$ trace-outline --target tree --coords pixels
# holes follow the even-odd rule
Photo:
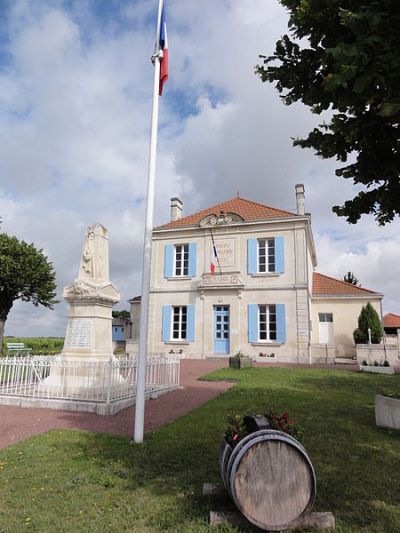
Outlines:
[[[348,179],[363,187],[353,199],[345,201],[343,206],[334,206],[333,210],[337,215],[347,217],[348,223],[356,223],[363,214],[372,214],[381,226],[400,214],[400,164],[399,141],[400,97],[400,3],[396,0],[344,0],[340,2],[329,0],[279,0],[290,12],[289,29],[291,36],[285,35],[277,42],[274,56],[259,56],[265,61],[255,68],[262,80],[275,83],[284,103],[288,105],[300,101],[311,108],[312,112],[318,114],[330,110],[331,118],[311,131],[306,138],[294,140],[294,146],[313,148],[318,156],[325,158],[334,158],[347,164],[336,170],[336,175]]]
[[[51,309],[55,303],[56,289],[55,274],[52,263],[48,261],[42,250],[36,249],[34,245],[19,240],[15,237],[1,232],[0,238],[0,352],[2,346],[5,323],[15,300],[21,299],[23,301],[30,302],[37,306],[42,305]]]
[[[371,342],[375,344],[379,344],[383,336],[384,330],[378,314],[369,301],[366,306],[363,306],[358,319],[358,328],[354,331],[353,336],[356,344],[364,344],[369,342],[368,328],[371,330]]]
[[[119,318],[123,319],[128,320],[130,319],[130,315],[129,311],[125,310],[120,310],[122,311],[114,310],[116,311],[112,311],[112,317],[115,318]]]
[[[344,275],[343,280],[346,282],[351,284],[355,286],[360,286],[359,280],[356,278],[353,272],[348,271],[346,275]]]

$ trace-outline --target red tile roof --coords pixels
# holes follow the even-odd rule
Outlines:
[[[392,313],[387,313],[383,318],[383,326],[386,328],[399,328],[400,330],[400,316]]]
[[[361,287],[353,285],[344,281],[340,280],[315,272],[313,274],[313,285],[312,292],[314,296],[325,295],[340,295],[365,296],[369,294],[372,295],[379,295],[380,293]]]
[[[161,229],[177,228],[187,226],[198,225],[201,220],[205,217],[212,214],[219,215],[221,211],[228,213],[234,213],[240,216],[243,220],[248,221],[263,220],[271,218],[285,218],[299,216],[292,212],[274,208],[239,197],[235,197],[225,202],[221,203],[174,221],[170,222],[158,227]]]

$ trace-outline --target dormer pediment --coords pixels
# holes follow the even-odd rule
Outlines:
[[[220,211],[219,213],[212,213],[207,215],[199,221],[199,227],[205,227],[209,226],[211,227],[228,225],[234,223],[243,222],[244,218],[239,215],[235,213],[231,212]]]

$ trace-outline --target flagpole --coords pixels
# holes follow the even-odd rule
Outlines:
[[[144,238],[144,245],[142,275],[139,344],[139,349],[135,413],[134,436],[135,443],[143,443],[144,425],[145,394],[148,342],[148,318],[149,304],[152,239],[156,164],[157,146],[158,120],[159,89],[160,71],[160,50],[159,39],[160,33],[161,15],[163,4],[163,0],[159,0],[157,24],[156,45],[155,53],[152,58],[154,61],[154,81],[152,111],[150,144],[148,170],[147,196]]]

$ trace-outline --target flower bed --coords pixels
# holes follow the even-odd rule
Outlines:
[[[360,371],[365,372],[383,374],[387,374],[389,375],[394,374],[394,367],[390,366],[389,362],[386,360],[382,362],[375,361],[372,365],[371,363],[367,363],[367,361],[363,361],[361,365],[360,366]]]

